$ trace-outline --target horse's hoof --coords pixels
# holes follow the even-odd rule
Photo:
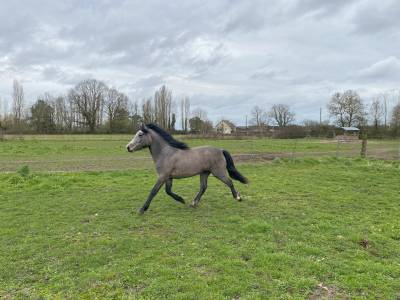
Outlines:
[[[196,208],[199,206],[197,204],[193,203],[189,205],[191,206],[189,207]]]
[[[242,199],[239,193],[237,193],[236,200],[241,201],[242,201]]]
[[[139,209],[138,212],[139,215],[143,215],[145,211],[145,210],[143,207]]]

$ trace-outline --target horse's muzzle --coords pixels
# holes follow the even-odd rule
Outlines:
[[[129,146],[126,147],[128,152],[133,152],[132,148],[131,150]]]

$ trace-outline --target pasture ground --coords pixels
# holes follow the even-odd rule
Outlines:
[[[126,152],[125,145],[132,139],[132,135],[98,135],[42,135],[8,136],[0,144],[0,172],[14,172],[23,165],[27,165],[34,171],[88,171],[152,168],[152,161],[147,150],[130,155]],[[251,138],[238,140],[230,139],[187,139],[180,137],[191,146],[210,145],[222,148],[227,150],[236,156],[236,160],[252,161],[256,158],[269,160],[275,157],[348,157],[359,157],[361,146],[359,141],[338,144],[335,140],[321,139],[287,139]],[[367,153],[369,158],[386,159],[395,159],[400,160],[400,140],[369,140]]]
[[[245,201],[239,202],[233,200],[228,189],[214,178],[210,178],[209,187],[196,210],[188,206],[198,189],[198,177],[174,181],[174,191],[186,199],[186,206],[176,202],[160,191],[146,214],[140,217],[135,212],[143,203],[156,177],[151,163],[128,163],[129,170],[109,171],[85,171],[68,167],[67,160],[95,157],[94,168],[103,169],[97,162],[113,158],[127,140],[119,137],[103,142],[96,137],[93,143],[89,137],[72,142],[68,137],[64,143],[58,137],[56,142],[43,139],[34,141],[30,138],[0,142],[0,163],[10,164],[2,171],[13,171],[12,161],[42,161],[36,165],[27,164],[34,170],[60,171],[73,169],[75,171],[58,173],[36,172],[0,173],[0,298],[83,298],[194,299],[337,298],[369,298],[392,299],[400,297],[400,162],[327,157],[275,159],[271,162],[243,163],[237,166],[252,182],[247,186],[235,183]],[[237,148],[230,147],[232,141],[221,141],[223,147],[234,153],[268,152],[276,142],[257,140],[251,151],[240,140]],[[332,147],[329,143],[308,144],[303,140],[297,142],[298,148],[317,147]],[[134,162],[136,157],[146,157],[145,152],[128,155]],[[192,145],[203,141],[188,141]],[[278,141],[282,144],[293,141]]]

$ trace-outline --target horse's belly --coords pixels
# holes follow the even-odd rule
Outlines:
[[[186,174],[171,174],[171,178],[176,179],[186,178],[191,177],[198,175],[198,173],[196,174],[188,173]]]
[[[197,175],[203,171],[203,170],[195,168],[189,167],[181,169],[179,168],[174,169],[171,174],[171,177],[176,178],[182,178],[189,177]]]
[[[208,169],[208,168],[207,164],[202,163],[201,160],[188,160],[182,159],[176,163],[172,171],[171,176],[174,178],[182,178],[194,176],[199,174]]]

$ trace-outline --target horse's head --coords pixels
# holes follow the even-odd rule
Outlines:
[[[148,130],[143,126],[142,127],[135,135],[131,141],[127,144],[126,149],[127,147],[128,152],[132,152],[140,150],[146,147],[150,146],[152,140],[151,135],[150,135]]]

